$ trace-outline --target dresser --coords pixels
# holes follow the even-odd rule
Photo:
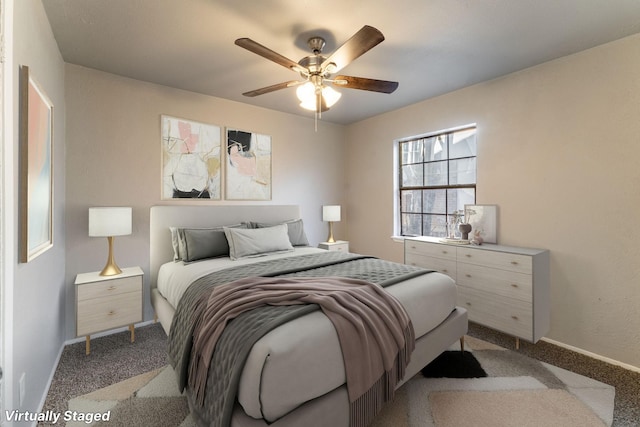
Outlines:
[[[491,244],[485,244],[478,246],[444,243],[440,242],[438,238],[426,237],[405,238],[404,255],[406,264],[432,269],[450,276],[457,282],[457,305],[467,308],[469,320],[516,337],[516,347],[520,338],[535,343],[548,332],[550,323],[550,270],[548,250],[514,247]]]
[[[76,336],[86,336],[86,354],[90,354],[90,335],[96,333],[129,325],[132,343],[135,339],[134,324],[142,321],[143,313],[143,271],[139,266],[130,268],[123,268],[121,274],[110,276],[100,276],[98,272],[78,274],[75,281],[76,291]]]

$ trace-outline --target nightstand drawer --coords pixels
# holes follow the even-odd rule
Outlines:
[[[532,275],[510,271],[460,262],[457,266],[457,284],[471,288],[488,292],[493,294],[516,299],[531,303],[533,298],[532,285]]]
[[[459,247],[457,253],[457,261],[461,263],[468,263],[482,265],[489,267],[529,274],[532,272],[532,257],[525,255],[495,251],[488,251],[476,249]]]
[[[335,242],[323,242],[318,245],[319,248],[331,251],[334,251],[349,252],[349,242],[347,241],[337,241]]]
[[[129,324],[133,324],[142,321],[141,313],[142,299],[142,291],[138,292],[132,292],[115,294],[102,298],[96,298],[78,302],[77,325],[77,335],[80,336],[111,329]]]
[[[124,293],[137,292],[141,292],[142,276],[134,276],[132,277],[128,277],[100,282],[89,283],[83,284],[78,286],[78,302],[96,298],[103,298]]]

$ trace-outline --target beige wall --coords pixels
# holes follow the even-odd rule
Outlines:
[[[139,265],[149,274],[149,208],[156,204],[183,203],[161,200],[161,170],[160,119],[161,114],[271,135],[273,156],[272,172],[273,176],[272,199],[266,204],[299,204],[309,239],[314,245],[325,239],[329,227],[321,221],[321,204],[341,204],[344,185],[343,127],[321,121],[315,133],[313,119],[291,115],[130,79],[74,65],[66,64],[67,143],[67,202],[66,206],[67,236],[67,337],[74,337],[75,315],[73,281],[77,273],[102,270],[107,256],[107,239],[88,238],[88,208],[92,206],[133,206],[133,235],[116,238],[115,257],[121,267]],[[145,282],[146,302],[145,320],[152,319],[152,311],[148,301],[148,278]],[[203,202],[198,203],[239,204],[248,202]],[[346,230],[345,223],[340,223],[336,231]]]
[[[392,242],[394,186],[393,140],[475,122],[478,128],[477,203],[499,205],[498,243],[550,249],[551,256],[552,306],[549,338],[640,368],[640,229],[636,224],[640,206],[640,48],[640,34],[436,98],[352,125],[347,130],[348,185],[349,239],[353,250],[402,262],[402,244]]]

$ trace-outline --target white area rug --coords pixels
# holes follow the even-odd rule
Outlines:
[[[385,407],[374,422],[372,427],[534,427],[573,427],[608,426],[612,425],[615,391],[613,387],[577,374],[537,361],[512,351],[467,336],[465,349],[471,352],[488,376],[484,378],[426,378],[419,373],[396,392],[395,400]],[[102,425],[115,426],[135,426],[194,427],[185,399],[178,391],[173,370],[169,367],[165,367],[73,399],[69,401],[69,410],[78,412],[111,411],[110,421],[91,424],[83,422],[68,422],[68,426]]]

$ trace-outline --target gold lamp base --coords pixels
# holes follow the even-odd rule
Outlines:
[[[100,271],[100,276],[109,276],[121,274],[122,270],[118,267],[115,261],[113,253],[113,245],[114,237],[107,237],[109,246],[109,250],[107,262],[105,266],[101,272]]]
[[[329,221],[329,236],[327,240],[328,243],[334,243],[335,241],[333,234],[333,222],[331,221]]]

